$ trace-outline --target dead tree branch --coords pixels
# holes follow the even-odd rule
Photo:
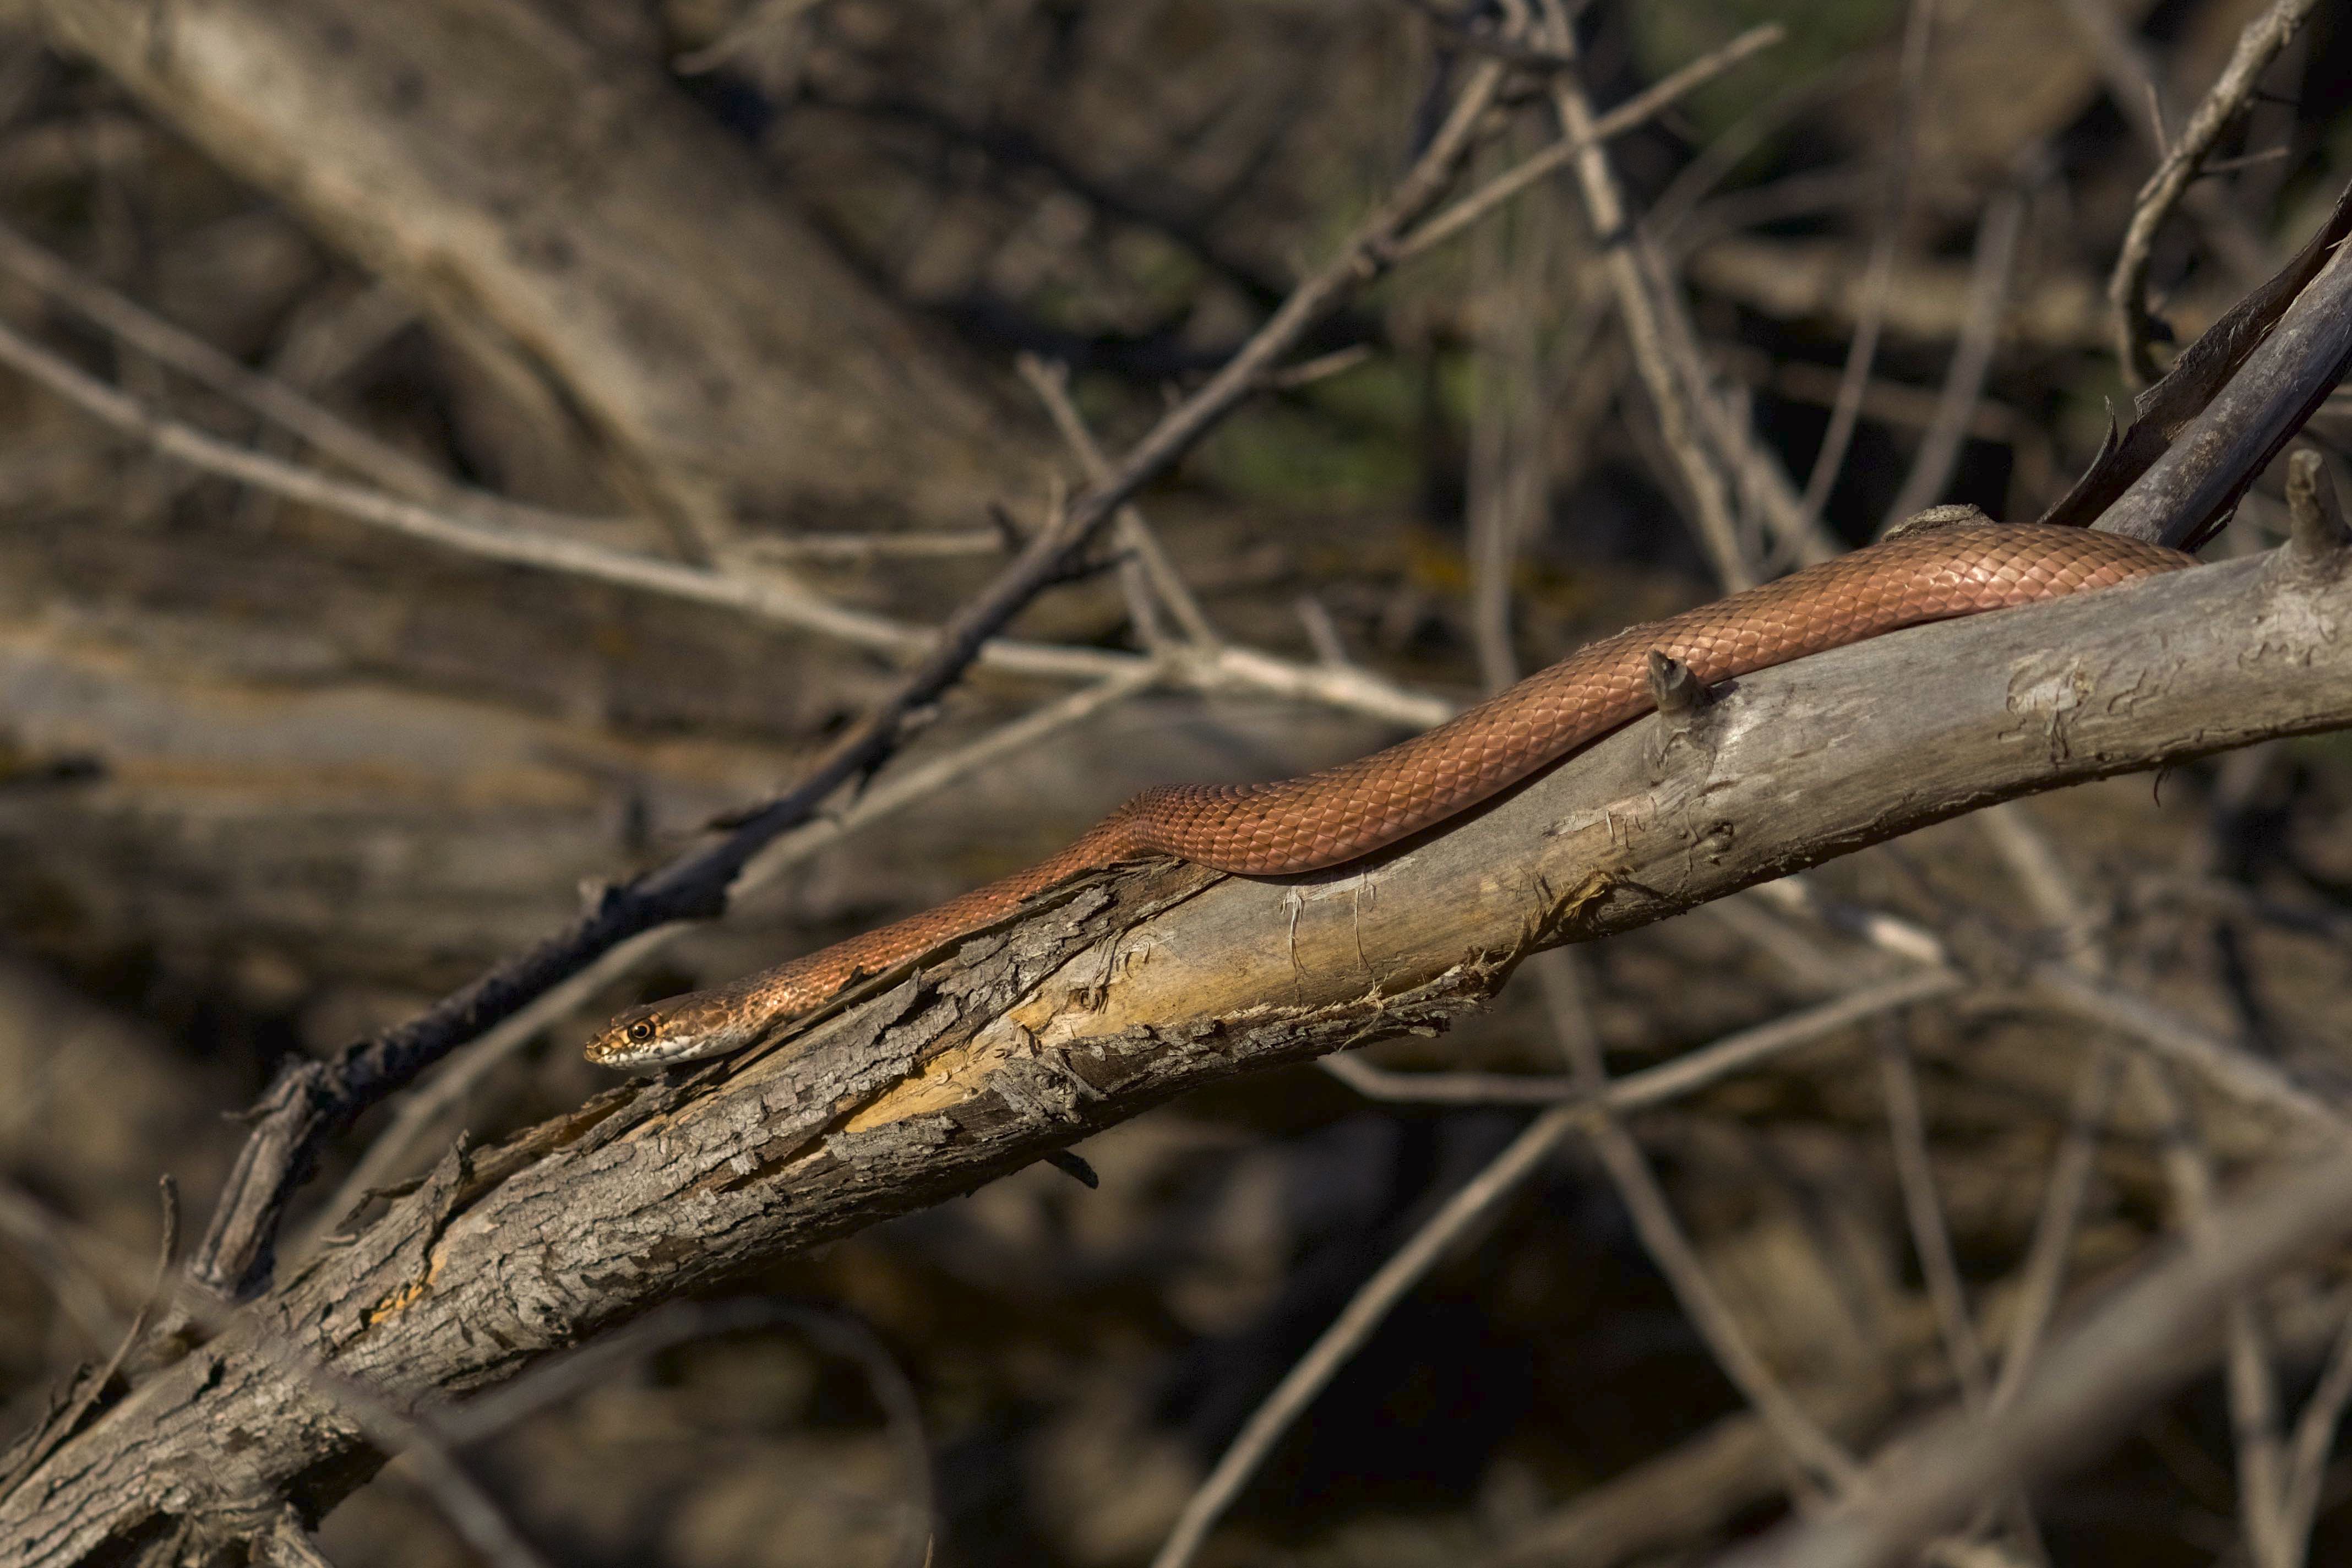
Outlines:
[[[1989,1418],[1950,1418],[1901,1448],[1871,1500],[1846,1512],[1781,1531],[1767,1542],[1727,1560],[1726,1568],[1877,1568],[1906,1561],[1919,1546],[2003,1487],[2040,1479],[2096,1447],[2155,1400],[2210,1363],[2220,1346],[2214,1329],[2231,1300],[2276,1269],[2352,1232],[2352,1155],[2336,1153],[2263,1195],[2242,1201],[2216,1215],[2214,1246],[2187,1253],[2147,1272],[2063,1339],[2011,1406]]]
[[[772,1258],[940,1199],[1192,1088],[1398,1031],[1434,1028],[1490,995],[1529,947],[1624,929],[1992,799],[2183,759],[2263,737],[2352,724],[2352,575],[2279,552],[2102,595],[1881,638],[1751,678],[1710,708],[1706,741],[1662,768],[1644,722],[1591,749],[1491,810],[1377,865],[1270,885],[1180,868],[1132,870],[1084,888],[795,1041],[673,1084],[621,1089],[474,1162],[467,1181],[438,1180],[247,1310],[310,1354],[399,1398],[498,1383],[600,1326]],[[232,1326],[71,1441],[0,1510],[0,1541],[28,1563],[64,1563],[178,1515],[258,1504],[364,1437]],[[225,1423],[257,1436],[192,1500],[171,1453],[213,1453]],[[1888,704],[1883,694],[1927,684],[1937,702]]]

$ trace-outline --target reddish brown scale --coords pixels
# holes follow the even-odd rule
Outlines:
[[[907,919],[726,986],[631,1010],[589,1047],[590,1058],[616,1066],[686,1059],[738,1048],[774,1026],[814,1009],[859,975],[877,973],[1013,912],[1027,899],[1081,872],[1122,861],[1165,854],[1236,874],[1300,873],[1353,860],[1455,815],[1653,708],[1646,658],[1654,648],[1679,659],[1706,685],[1911,626],[2103,588],[2194,564],[2190,556],[2108,533],[2034,525],[1960,525],[1921,531],[1588,646],[1440,726],[1374,754],[1330,769],[1262,784],[1163,787],[1139,795],[1051,859]]]

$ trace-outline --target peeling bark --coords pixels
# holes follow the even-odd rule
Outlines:
[[[1366,865],[1281,881],[1233,879],[1185,866],[1137,868],[1079,885],[919,973],[883,978],[873,995],[798,1038],[673,1081],[623,1088],[498,1150],[453,1153],[422,1188],[227,1321],[219,1336],[127,1397],[0,1504],[0,1552],[26,1564],[72,1563],[188,1522],[218,1527],[289,1494],[314,1510],[343,1495],[370,1468],[358,1431],[289,1361],[312,1355],[401,1399],[431,1401],[489,1385],[655,1302],[963,1191],[1192,1088],[1397,1033],[1438,1030],[1490,998],[1528,951],[1628,929],[1994,800],[2171,763],[2268,737],[2352,725],[2352,580],[2340,555],[2315,566],[2283,552],[2104,594],[1896,634],[1740,679],[1666,737],[1655,720],[1633,724],[1475,816]]]

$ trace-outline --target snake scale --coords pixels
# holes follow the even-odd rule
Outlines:
[[[626,1069],[733,1052],[825,1003],[845,986],[1003,919],[1033,896],[1087,870],[1151,857],[1173,857],[1238,875],[1293,874],[1347,863],[1454,816],[1653,708],[1647,656],[1663,651],[1706,685],[1908,626],[2109,587],[2193,564],[2191,556],[2117,535],[2064,527],[1966,522],[1923,528],[1705,605],[1593,642],[1439,726],[1355,762],[1273,783],[1157,788],[1136,796],[1047,860],[910,917],[724,985],[665,999],[622,1012],[586,1047],[591,1061]]]

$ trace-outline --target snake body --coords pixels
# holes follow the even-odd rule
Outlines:
[[[1153,856],[1171,856],[1235,874],[1280,875],[1323,868],[1358,858],[1465,811],[1579,747],[1654,709],[1647,656],[1663,651],[1706,685],[1907,626],[2108,587],[2193,564],[2189,555],[2124,537],[2067,527],[1959,523],[1914,531],[1697,608],[1596,641],[1441,725],[1374,754],[1328,769],[1266,784],[1156,788],[1136,796],[1051,858],[913,916],[723,986],[656,1002],[621,1013],[586,1048],[590,1059],[616,1068],[664,1064],[732,1052],[820,1006],[857,978],[882,972],[1007,916],[1033,896],[1085,871]]]

